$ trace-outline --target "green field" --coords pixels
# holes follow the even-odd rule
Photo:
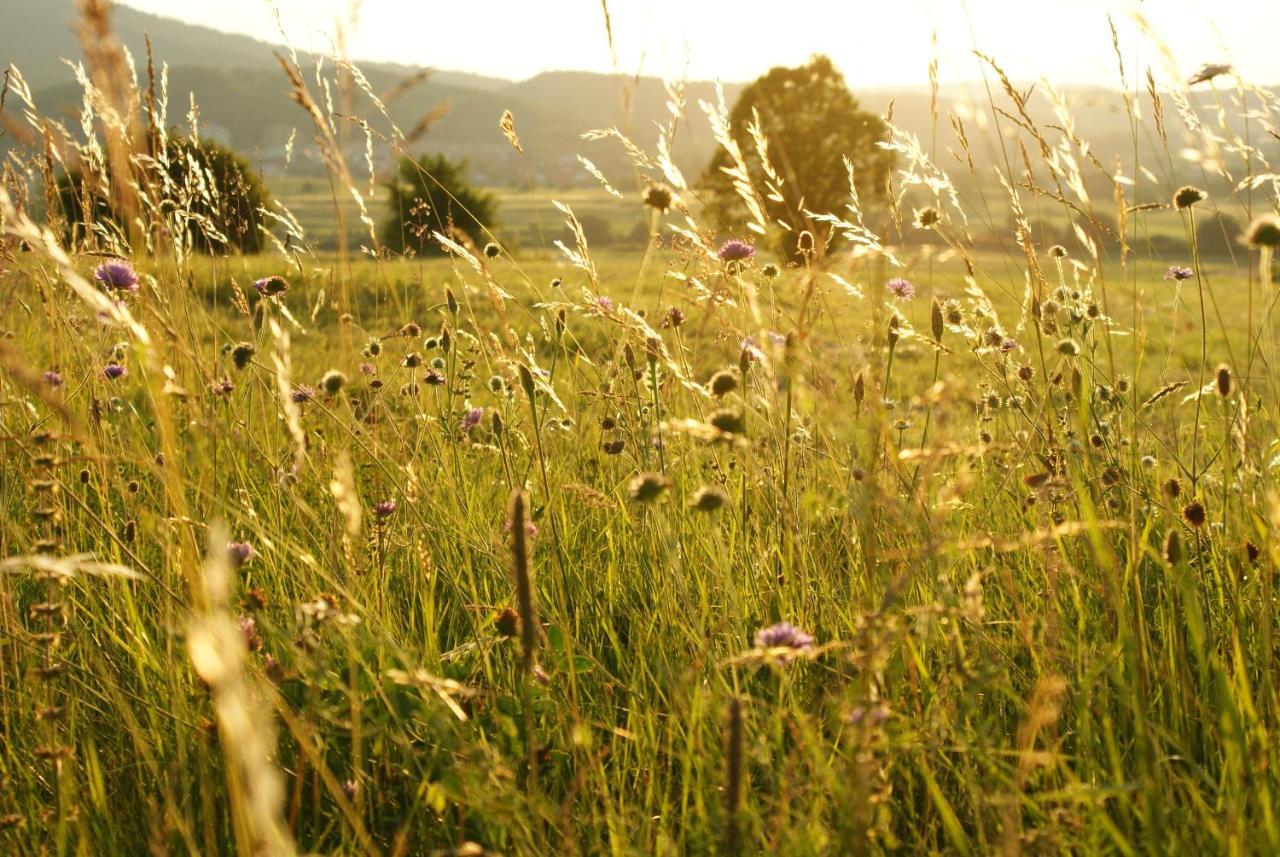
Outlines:
[[[414,257],[374,252],[348,186],[304,177],[269,182],[302,231],[244,255],[226,238],[258,214],[209,205],[203,176],[155,181],[155,138],[104,122],[102,145],[74,144],[102,203],[45,212],[46,152],[12,154],[0,206],[0,844],[12,854],[731,854],[1280,854],[1280,688],[1277,683],[1280,378],[1273,262],[1280,226],[1261,165],[1242,147],[1231,188],[1201,195],[1155,179],[1096,208],[1037,134],[1080,148],[1057,128],[1014,127],[1026,168],[998,158],[971,169],[988,182],[961,195],[923,153],[902,153],[895,196],[839,212],[829,243],[820,218],[759,224],[756,244],[703,209],[597,190],[499,190],[497,230]],[[1171,164],[1172,152],[1134,140],[1144,163]],[[569,204],[588,239],[579,242],[552,200]],[[1227,232],[1215,254],[1198,228]]]

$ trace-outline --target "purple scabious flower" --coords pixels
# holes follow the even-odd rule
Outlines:
[[[757,630],[754,640],[755,646],[759,648],[788,648],[797,651],[808,651],[812,646],[814,641],[812,636],[787,622],[780,622],[774,625]]]
[[[274,296],[284,293],[288,288],[288,283],[284,278],[277,275],[272,275],[254,281],[253,286],[259,294],[267,297]]]
[[[293,388],[291,395],[291,399],[294,404],[303,404],[312,400],[315,395],[315,389],[311,385],[301,384]]]
[[[231,564],[237,567],[242,566],[250,561],[255,556],[255,552],[250,544],[246,542],[229,542],[226,546],[226,555]]]
[[[116,380],[127,375],[127,369],[124,365],[112,362],[106,365],[103,370],[103,376],[109,380]]]
[[[432,386],[439,386],[445,384],[446,378],[444,374],[436,369],[431,369],[423,377],[424,382]]]
[[[384,500],[376,504],[373,511],[376,517],[380,519],[385,519],[390,517],[398,508],[397,503],[393,500]]]
[[[916,286],[908,280],[903,278],[892,278],[886,284],[886,288],[897,298],[905,301],[913,299],[916,295]]]
[[[738,239],[731,239],[722,244],[717,253],[718,258],[722,261],[729,262],[741,261],[752,258],[755,254],[754,246]]]
[[[472,407],[464,416],[461,423],[461,428],[464,433],[468,433],[482,420],[484,413],[484,408],[480,407]]]
[[[1014,338],[1006,338],[1001,342],[1000,349],[1003,352],[1010,352],[1020,348],[1019,344]]]
[[[1163,278],[1168,281],[1183,281],[1192,278],[1194,274],[1193,270],[1188,267],[1175,265],[1168,268],[1165,273]]]
[[[50,370],[43,374],[43,379],[47,385],[53,388],[60,387],[63,383],[63,377],[59,372]]]
[[[595,300],[597,308],[603,312],[610,313],[614,311],[615,305],[612,299],[606,296],[598,296]]]
[[[111,259],[99,265],[94,274],[94,278],[106,288],[119,292],[134,292],[138,291],[139,277],[127,261],[120,259]]]

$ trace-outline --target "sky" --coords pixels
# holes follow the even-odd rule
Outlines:
[[[750,80],[774,65],[796,65],[815,52],[829,54],[854,88],[927,85],[929,64],[936,51],[941,82],[968,82],[982,77],[974,49],[994,57],[1015,80],[1046,79],[1056,84],[1119,84],[1108,14],[1115,23],[1127,72],[1151,64],[1162,81],[1172,76],[1171,54],[1181,77],[1207,62],[1230,61],[1250,83],[1280,83],[1280,2],[1269,0],[817,0],[458,0],[121,0],[133,8],[277,42],[282,41],[280,25],[295,48],[331,51],[340,26],[346,33],[347,54],[356,60],[384,60],[523,80],[546,70],[585,70],[693,79]],[[1172,51],[1162,55],[1134,22],[1136,9]],[[603,8],[607,4],[613,39],[611,51]]]

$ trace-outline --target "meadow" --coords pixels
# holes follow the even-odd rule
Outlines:
[[[635,146],[636,186],[619,193],[531,188],[500,194],[508,230],[471,243],[440,232],[438,255],[394,258],[363,225],[353,164],[325,142],[323,112],[297,74],[294,98],[314,116],[330,179],[288,179],[265,252],[200,254],[184,239],[197,187],[175,189],[131,171],[137,218],[72,245],[38,178],[52,174],[38,152],[6,163],[0,211],[0,839],[15,854],[1060,854],[1263,854],[1280,852],[1276,578],[1280,491],[1276,476],[1275,179],[1263,155],[1205,117],[1169,115],[1164,140],[1136,139],[1126,176],[1104,170],[1069,133],[1007,122],[1026,163],[990,162],[961,138],[946,165],[899,135],[892,211],[806,212],[791,235],[774,222],[714,223],[663,155],[665,144]],[[102,120],[80,153],[107,172],[146,161],[132,148],[156,129]],[[1230,257],[1200,258],[1194,226],[1226,212],[1249,224]],[[1273,128],[1275,96],[1225,78],[1223,103]],[[86,111],[102,118],[113,92],[146,90],[117,67],[86,82]],[[1183,143],[1206,152],[1204,190],[1181,187],[1172,155]],[[580,219],[589,212],[646,241],[594,249]],[[1075,225],[1073,242],[1041,242],[1031,219]],[[973,233],[1012,221],[1005,249],[979,245]],[[989,105],[997,122],[1018,107],[1012,88]],[[968,170],[972,190],[959,192],[947,169]],[[743,182],[745,201],[768,193]]]

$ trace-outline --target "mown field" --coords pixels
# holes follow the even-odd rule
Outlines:
[[[298,220],[287,237],[276,219],[260,253],[201,252],[191,235],[239,225],[199,182],[153,181],[163,148],[157,128],[86,121],[103,140],[70,144],[132,217],[80,227],[47,201],[40,150],[6,173],[0,203],[0,841],[10,854],[1267,854],[1280,852],[1276,575],[1280,501],[1273,252],[1280,244],[1273,176],[1257,151],[1183,116],[1185,141],[1137,141],[1121,182],[1060,129],[1010,126],[1027,168],[986,162],[958,138],[981,192],[959,194],[944,168],[892,129],[897,185],[882,208],[806,213],[796,222],[831,241],[780,240],[781,225],[752,214],[733,226],[706,213],[694,187],[665,187],[661,153],[634,157],[644,181],[620,195],[535,188],[501,193],[498,230],[477,240],[434,235],[440,254],[406,258],[336,240],[357,218],[341,152],[326,150],[334,181],[287,178],[273,187]],[[1206,191],[1178,187],[1169,151],[1185,142],[1223,158]],[[1226,254],[1201,257],[1197,226],[1233,221]],[[1275,103],[1240,83],[1230,102],[1270,123]],[[1074,225],[1069,238],[1047,242],[1032,221]],[[297,73],[294,99],[327,122]],[[1082,175],[1113,193],[1095,207]],[[600,223],[631,239],[592,243]],[[736,192],[757,204],[767,191],[744,182]],[[1015,109],[993,95],[993,117]]]

